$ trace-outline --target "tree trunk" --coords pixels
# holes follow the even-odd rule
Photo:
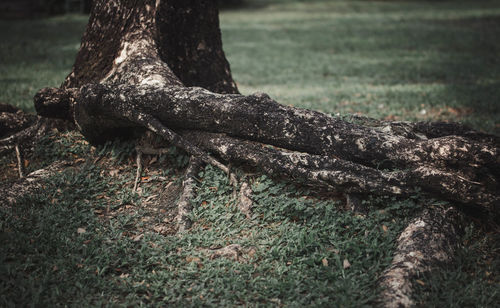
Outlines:
[[[308,184],[347,192],[404,195],[420,191],[438,198],[449,200],[464,208],[498,217],[500,200],[499,193],[500,165],[498,137],[480,133],[454,123],[429,123],[385,122],[361,117],[337,118],[318,112],[280,105],[265,94],[239,95],[222,48],[216,1],[177,0],[107,1],[94,1],[90,18],[73,69],[60,88],[42,89],[35,97],[35,105],[39,115],[71,119],[90,142],[98,143],[119,136],[128,136],[138,131],[150,130],[208,163],[223,167],[217,160],[250,164],[268,173],[301,180]]]
[[[94,1],[88,25],[82,39],[82,43],[71,72],[63,83],[62,88],[77,88],[90,83],[102,83],[116,81],[129,84],[142,83],[145,79],[154,80],[155,76],[171,85],[198,86],[219,93],[239,93],[231,76],[230,69],[222,48],[217,6],[214,1],[178,0],[160,1],[146,0],[136,1],[112,0],[110,1]],[[128,71],[132,68],[139,68],[140,65],[146,65],[139,70]]]

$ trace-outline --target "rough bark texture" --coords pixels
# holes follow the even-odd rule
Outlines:
[[[235,94],[217,94],[201,88],[167,87],[152,85],[114,85],[92,84],[81,88],[75,99],[75,114],[77,124],[90,141],[98,142],[114,133],[123,134],[127,129],[145,127],[156,132],[193,155],[200,155],[205,151],[215,153],[227,161],[245,162],[261,168],[268,173],[302,179],[314,184],[330,186],[347,192],[407,195],[415,192],[416,188],[437,197],[463,204],[477,206],[478,210],[498,213],[499,202],[498,189],[499,168],[498,141],[496,137],[470,132],[458,124],[454,124],[460,135],[448,135],[449,125],[426,123],[409,124],[380,122],[378,126],[367,126],[341,120],[318,112],[280,105],[264,94],[246,96]],[[424,135],[424,131],[431,131],[435,137]],[[183,131],[183,137],[174,131]],[[448,129],[440,132],[440,126]]]
[[[423,214],[410,223],[398,239],[398,245],[391,266],[385,271],[380,280],[381,284],[385,289],[381,296],[380,301],[381,306],[390,308],[409,307],[414,306],[414,302],[411,298],[412,284],[418,275],[431,270],[431,268],[437,264],[451,261],[458,242],[457,236],[464,231],[461,228],[463,218],[457,210],[451,207],[447,207],[438,206],[426,209]]]
[[[436,197],[467,205],[475,211],[498,215],[500,206],[499,187],[500,171],[499,138],[473,131],[457,124],[388,122],[359,117],[348,119],[337,118],[318,112],[280,105],[265,94],[243,95],[238,94],[222,49],[216,4],[211,1],[152,0],[132,1],[96,1],[72,72],[59,89],[42,89],[34,99],[39,115],[71,118],[90,142],[98,143],[116,137],[132,136],[136,132],[150,130],[205,162],[226,168],[208,153],[230,162],[238,161],[262,168],[265,172],[300,179],[306,182],[352,193],[368,193],[406,195],[419,189]]]
[[[37,117],[33,115],[27,114],[23,112],[19,109],[13,106],[6,104],[0,103],[0,139],[8,137],[28,127],[35,121]]]
[[[155,75],[162,73],[161,79],[167,77],[172,85],[201,86],[214,92],[225,93],[238,93],[237,87],[231,76],[230,69],[222,48],[217,5],[215,1],[179,0],[158,1],[152,0],[132,1],[114,0],[112,1],[94,1],[88,25],[82,39],[82,43],[72,71],[63,83],[62,88],[77,88],[89,83],[100,83],[116,75],[118,69],[135,61],[134,67],[142,64],[146,65],[145,70],[152,67],[153,71],[143,71],[150,77],[149,81],[155,81]],[[168,70],[160,72],[154,70],[158,60],[168,65]],[[145,78],[136,71],[129,75],[138,75],[127,82],[143,82]],[[117,74],[124,76],[123,72]]]
[[[229,65],[225,57],[222,46],[217,5],[217,1],[179,0],[173,1],[161,1],[158,8],[157,14],[159,55],[161,59],[167,63],[177,77],[182,81],[185,86],[199,86],[217,93],[238,93],[237,87],[231,76]]]

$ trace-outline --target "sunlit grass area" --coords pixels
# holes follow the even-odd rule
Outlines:
[[[372,306],[381,289],[377,279],[391,261],[395,240],[423,204],[440,204],[419,194],[402,200],[390,197],[367,197],[363,202],[372,209],[366,216],[347,211],[342,197],[308,189],[258,174],[245,174],[236,167],[235,172],[252,186],[253,213],[248,217],[240,211],[227,175],[209,166],[198,177],[191,229],[183,234],[175,234],[175,201],[189,157],[174,148],[160,157],[145,157],[139,192],[132,192],[136,171],[133,143],[111,142],[99,147],[90,146],[78,132],[52,132],[41,140],[32,156],[26,157],[27,171],[33,171],[60,160],[72,161],[72,167],[45,182],[43,190],[24,196],[12,207],[0,206],[0,307],[51,306],[213,306],[293,306],[356,307]],[[240,91],[244,93],[266,92],[281,103],[324,111],[333,114],[359,113],[373,117],[400,120],[445,120],[462,121],[487,132],[499,132],[500,62],[500,3],[496,1],[353,1],[244,0],[242,6],[221,11],[221,25],[225,50]],[[34,112],[32,97],[39,88],[59,85],[70,71],[88,17],[79,14],[32,20],[0,20],[0,100]],[[422,307],[494,307],[500,300],[500,241],[497,233],[484,233],[479,223],[470,222],[453,263],[417,278],[414,301]],[[0,158],[0,173],[16,173],[15,156]],[[241,252],[234,256],[215,257],[214,250],[237,244]]]

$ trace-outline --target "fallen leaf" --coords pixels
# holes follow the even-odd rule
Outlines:
[[[78,234],[81,234],[86,233],[86,229],[82,228],[78,228],[77,231]]]
[[[136,242],[140,241],[143,237],[144,235],[145,234],[140,234],[138,235],[134,237],[133,236],[133,241]]]
[[[421,280],[417,279],[416,282],[421,285],[424,286],[425,286],[425,282],[424,282]]]
[[[388,231],[388,227],[384,225],[382,225],[382,228],[384,232],[387,232]]]
[[[328,266],[328,260],[325,258],[323,258],[322,261],[322,265],[326,267]]]
[[[346,269],[350,267],[351,266],[350,262],[346,259],[344,259],[343,264],[343,268]]]

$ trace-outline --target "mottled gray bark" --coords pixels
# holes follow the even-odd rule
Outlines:
[[[318,112],[280,105],[264,94],[245,96],[237,94],[217,94],[201,88],[169,87],[154,85],[114,85],[92,84],[82,87],[78,93],[72,90],[76,102],[74,106],[75,121],[84,135],[91,141],[98,142],[104,137],[109,138],[111,134],[124,134],[134,128],[144,127],[155,132],[190,153],[201,157],[205,162],[220,165],[217,161],[209,157],[206,153],[213,153],[227,161],[247,163],[260,168],[269,173],[300,179],[314,185],[320,185],[351,193],[363,193],[408,195],[420,190],[436,197],[451,200],[458,204],[466,204],[497,214],[500,201],[498,193],[499,166],[498,145],[496,137],[467,131],[462,126],[454,124],[461,135],[449,135],[446,130],[438,137],[430,137],[424,134],[426,128],[436,134],[440,123],[379,123],[380,126],[367,126],[345,121]]]
[[[70,118],[89,141],[97,143],[119,136],[129,136],[144,130],[150,130],[205,162],[229,171],[220,160],[250,164],[272,174],[301,180],[307,183],[356,194],[365,193],[407,195],[418,189],[427,194],[497,216],[500,211],[499,183],[500,175],[499,141],[497,137],[479,133],[457,124],[389,122],[357,117],[346,120],[314,111],[280,105],[265,94],[238,95],[222,50],[215,2],[168,0],[158,1],[146,0],[134,1],[96,1],[72,72],[59,89],[43,89],[35,96],[35,105],[40,115]]]
[[[412,221],[399,237],[396,251],[391,265],[383,274],[380,279],[380,283],[384,290],[381,295],[379,304],[384,307],[390,308],[411,307],[415,305],[411,297],[412,289],[412,285],[418,277],[418,275],[429,271],[438,264],[452,261],[454,252],[457,247],[458,237],[463,231],[463,217],[457,210],[449,206],[432,206],[427,209],[418,217]]]

